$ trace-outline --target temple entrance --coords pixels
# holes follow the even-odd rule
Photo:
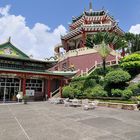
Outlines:
[[[0,100],[2,101],[6,100],[4,101],[9,101],[16,100],[16,96],[20,90],[20,79],[16,78],[6,78],[0,77]]]

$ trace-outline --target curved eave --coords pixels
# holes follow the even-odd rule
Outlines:
[[[0,68],[0,73],[4,73],[15,74],[19,73],[20,74],[25,74],[34,75],[45,76],[43,77],[48,76],[53,76],[64,77],[69,78],[74,76],[75,74],[76,76],[77,71],[65,71],[67,72],[61,71],[47,71],[47,70],[43,72],[32,71],[20,70],[6,69]]]
[[[10,56],[2,55],[0,55],[0,59],[3,58],[16,60],[27,61],[34,62],[47,63],[57,63],[59,61],[57,60],[40,60],[29,58],[23,58]]]
[[[60,76],[69,77],[74,77],[72,76],[76,75],[77,71],[46,71],[48,74]]]

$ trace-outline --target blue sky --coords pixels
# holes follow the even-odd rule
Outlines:
[[[17,47],[23,51],[28,55],[33,55],[34,58],[45,59],[43,58],[49,57],[54,55],[54,46],[61,42],[60,35],[66,34],[68,30],[68,23],[70,23],[72,19],[72,16],[79,16],[84,10],[84,8],[89,9],[89,4],[90,0],[0,0],[0,43],[5,42],[10,35],[13,43]],[[103,8],[108,10],[109,14],[113,16],[118,22],[119,20],[119,25],[125,32],[140,33],[140,0],[93,0],[93,10],[99,10]]]
[[[61,24],[65,26],[67,29],[68,25],[68,24],[71,20],[72,16],[76,16],[80,14],[83,10],[85,6],[87,10],[88,9],[89,1],[91,0],[1,0],[0,3],[0,7],[10,4],[12,7],[10,11],[11,14],[20,15],[26,17],[26,21],[29,26],[32,27],[36,22],[40,22],[46,24],[53,29],[57,27],[57,26]],[[121,28],[125,31],[128,31],[132,25],[134,25],[140,23],[140,0],[93,0],[93,9],[97,10],[102,8],[103,7],[108,10],[110,14],[114,16],[116,20],[119,20],[119,24]]]

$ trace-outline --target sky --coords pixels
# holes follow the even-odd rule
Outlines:
[[[20,49],[29,55],[33,55],[34,58],[44,59],[54,55],[54,47],[57,43],[61,42],[60,35],[63,35],[67,33],[69,23],[71,23],[72,16],[77,16],[81,14],[85,9],[89,10],[89,4],[90,0],[0,0],[0,43],[5,42],[10,35],[12,39],[12,43],[16,45]],[[109,14],[113,16],[115,20],[119,22],[119,25],[125,32],[140,33],[140,0],[92,0],[93,4],[93,10],[99,10],[103,8],[109,12]]]

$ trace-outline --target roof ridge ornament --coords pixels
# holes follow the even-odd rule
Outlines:
[[[93,12],[92,1],[93,0],[90,0],[89,7],[89,12],[92,13]]]
[[[11,42],[11,36],[9,36],[8,41],[9,42]]]

